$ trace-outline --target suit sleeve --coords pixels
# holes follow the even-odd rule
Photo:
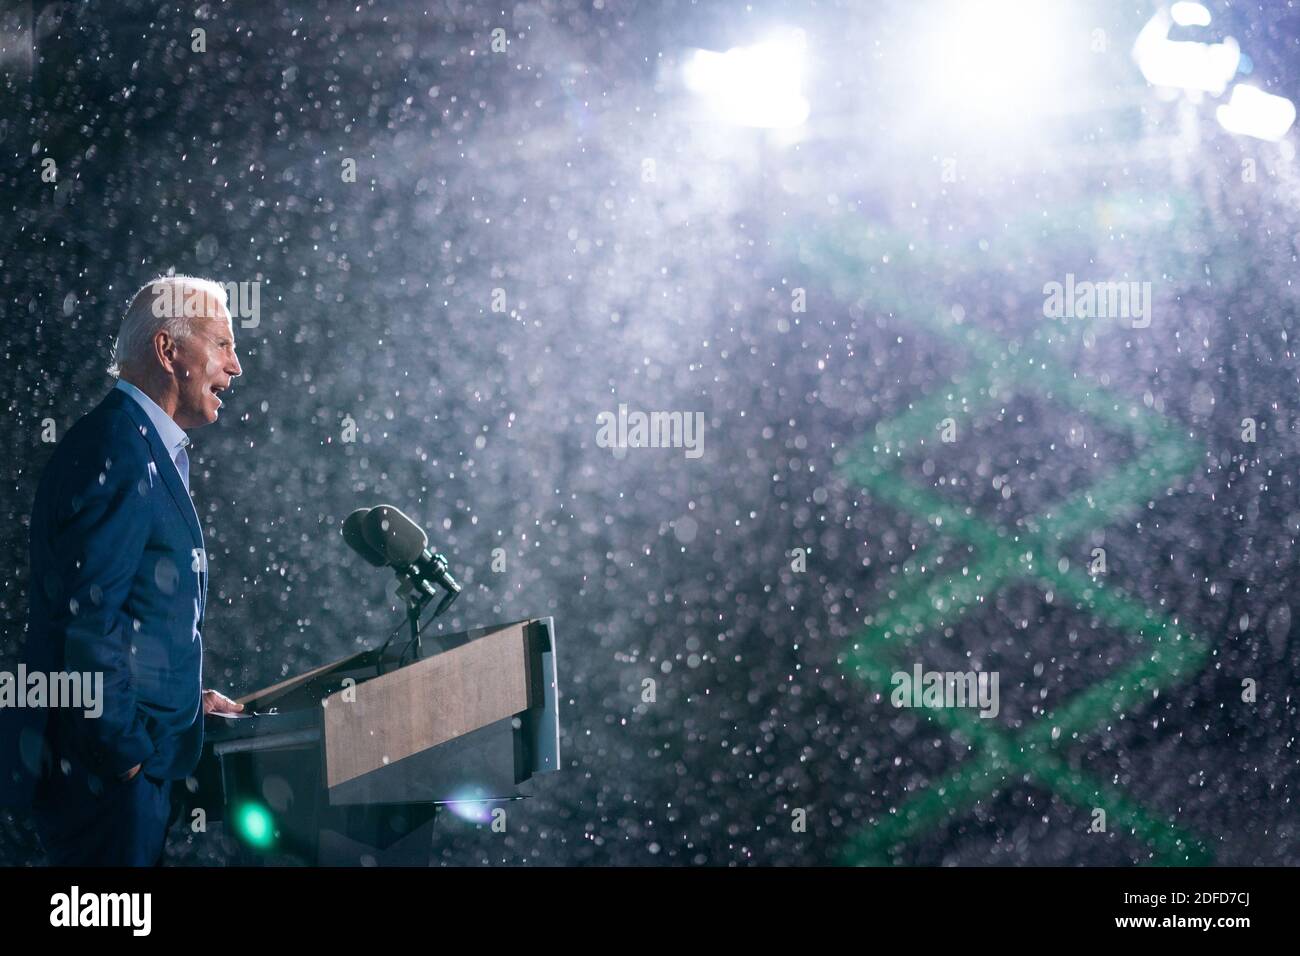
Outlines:
[[[131,622],[125,606],[142,558],[151,526],[149,459],[128,428],[116,428],[96,442],[73,464],[63,482],[64,505],[51,542],[64,604],[60,609],[65,668],[70,672],[103,673],[102,713],[94,719],[77,710],[76,721],[93,759],[97,759],[103,771],[121,775],[149,757],[156,748],[138,714],[131,667]]]

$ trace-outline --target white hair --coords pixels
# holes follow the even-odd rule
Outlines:
[[[212,280],[186,275],[163,275],[149,282],[134,294],[123,318],[112,352],[111,363],[106,372],[114,378],[120,377],[123,367],[140,361],[152,354],[154,338],[159,331],[165,331],[177,341],[184,341],[192,332],[194,318],[207,315],[206,298],[213,298],[228,312],[226,289],[221,284]],[[195,301],[201,304],[196,310],[192,305]]]

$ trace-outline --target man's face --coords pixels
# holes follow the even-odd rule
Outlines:
[[[229,313],[223,307],[216,317],[198,317],[193,320],[192,331],[188,338],[178,343],[174,369],[179,389],[178,402],[174,419],[184,429],[199,427],[216,421],[222,402],[215,392],[228,388],[233,378],[243,374],[236,356],[233,329]]]

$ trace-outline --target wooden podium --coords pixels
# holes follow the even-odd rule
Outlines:
[[[196,774],[198,789],[188,802],[237,836],[243,862],[296,861],[312,864],[428,864],[432,851],[431,828],[440,804],[471,811],[527,796],[533,775],[559,770],[559,731],[553,618],[543,618],[425,638],[424,657],[400,666],[396,650],[361,652],[240,698],[250,716],[206,718],[205,750]]]

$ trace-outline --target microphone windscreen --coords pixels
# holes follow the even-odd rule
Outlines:
[[[342,533],[347,545],[371,565],[382,567],[387,563],[383,554],[371,546],[364,538],[363,527],[366,516],[373,509],[367,508],[362,508],[354,511],[346,517],[342,525]]]
[[[389,565],[404,566],[415,564],[428,544],[427,536],[423,530],[397,508],[390,505],[378,505],[373,508],[365,518],[362,527],[364,537],[371,547],[385,556]]]

